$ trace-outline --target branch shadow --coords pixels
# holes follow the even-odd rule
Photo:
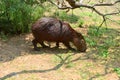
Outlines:
[[[112,70],[113,71],[109,71],[109,63],[106,63],[104,71],[104,73],[98,75],[98,74],[95,75],[89,78],[88,80],[95,80],[93,79],[97,78],[104,76],[107,76],[105,75],[115,72]],[[117,78],[116,80],[118,80]]]
[[[28,41],[25,40],[25,37],[23,37],[23,38],[19,40],[15,40],[15,43],[17,42],[20,43],[24,43],[22,42],[26,43],[27,41],[27,49],[25,44],[25,46],[22,46],[18,47],[19,45],[18,43],[17,46],[18,49],[15,49],[19,51],[15,52],[17,53],[9,52],[4,53],[8,55],[4,56],[2,56],[4,57],[0,59],[0,62],[3,62],[1,63],[5,62],[10,61],[16,58],[17,57],[22,56],[22,54],[21,56],[22,52],[32,54],[36,55],[34,54],[45,54],[43,53],[47,54],[45,53],[49,54],[53,54],[57,56],[59,59],[60,57],[60,62],[55,66],[53,68],[42,70],[24,70],[17,72],[13,72],[6,75],[0,78],[0,80],[5,80],[9,78],[20,74],[35,73],[47,73],[48,72],[57,70],[65,64],[67,64],[66,61],[67,61],[69,57],[73,56],[77,53],[79,52],[77,51],[72,50],[74,51],[72,51],[68,49],[64,48],[56,48],[58,49],[54,48],[47,48],[43,49],[45,48],[40,48],[41,51],[34,51],[33,48],[29,47],[31,46],[30,40]],[[69,52],[70,51],[73,53],[69,55],[64,58],[63,58],[58,54],[65,54]],[[11,46],[16,47],[16,44],[10,44],[12,43],[7,42],[7,43],[3,45],[8,46],[7,48],[10,48]],[[79,60],[79,58],[77,59],[70,62],[74,62],[78,60]],[[2,60],[6,57],[8,59],[4,60]],[[2,50],[4,46],[0,49]],[[3,53],[1,54],[0,52],[0,55],[3,55]],[[16,55],[11,55],[11,54],[15,54]],[[3,52],[6,50],[1,51]],[[19,48],[20,50],[18,50]],[[22,47],[24,48],[21,48]]]
[[[48,72],[59,69],[64,63],[65,62],[62,62],[60,63],[54,67],[50,69],[44,70],[25,70],[18,72],[13,72],[9,74],[8,74],[5,76],[0,78],[0,80],[4,80],[17,75],[21,74],[34,73],[44,73]]]
[[[57,70],[65,64],[67,64],[71,62],[76,62],[74,61],[80,60],[80,57],[76,59],[66,63],[66,61],[67,61],[69,57],[74,56],[76,54],[71,54],[67,56],[63,59],[60,55],[56,54],[55,54],[59,59],[60,57],[60,61],[61,60],[59,64],[58,64],[52,68],[44,70],[24,70],[17,72],[13,72],[6,75],[0,78],[0,80],[4,80],[17,75],[31,73],[46,73],[52,71]]]

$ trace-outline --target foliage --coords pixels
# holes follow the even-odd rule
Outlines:
[[[40,18],[40,17],[45,16],[43,15],[46,9],[47,8],[41,8],[43,7],[36,6],[32,13],[32,20],[34,21]]]
[[[25,0],[27,1],[21,0],[23,1],[19,0],[1,0],[0,5],[0,25],[1,25],[0,27],[1,31],[5,33],[5,34],[8,33],[20,34],[21,33],[27,32],[29,31],[29,27],[33,20],[36,19],[36,14],[38,18],[39,17],[40,17],[42,13],[43,13],[43,11],[40,6],[40,8],[36,7],[38,6],[38,2],[37,4],[36,0]],[[33,19],[33,17],[35,13],[35,17]],[[36,13],[34,12],[35,10],[36,12]],[[33,4],[34,2],[34,6]],[[39,14],[40,16],[38,16]]]

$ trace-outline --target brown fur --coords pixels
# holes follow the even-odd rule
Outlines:
[[[59,47],[59,42],[62,42],[67,48],[72,49],[69,43],[70,42],[72,42],[76,47],[79,51],[84,52],[86,51],[86,43],[83,36],[81,36],[83,35],[77,32],[73,29],[71,27],[68,23],[64,22],[63,22],[60,20],[53,18],[47,17],[43,17],[45,18],[42,18],[35,22],[32,26],[32,32],[35,39],[32,41],[34,46],[34,49],[37,50],[38,50],[37,45],[37,43],[39,43],[43,46],[41,47],[46,47],[46,44],[45,46],[44,41],[52,42],[56,42],[57,47]]]

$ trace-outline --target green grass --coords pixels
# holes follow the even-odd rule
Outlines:
[[[116,67],[118,68],[114,68],[114,70],[118,75],[120,78],[120,67]]]
[[[115,39],[115,34],[108,34],[113,31],[111,30],[113,29],[107,29],[103,27],[102,26],[98,32],[97,29],[99,27],[95,26],[90,26],[88,32],[88,36],[86,37],[85,38],[90,47],[95,48],[96,48],[97,52],[99,55],[100,56],[105,57],[103,58],[107,58],[109,55],[109,49],[110,49],[117,45],[117,42],[113,39]]]

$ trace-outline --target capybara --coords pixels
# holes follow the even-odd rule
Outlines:
[[[44,41],[52,42],[56,42],[57,47],[59,46],[59,42],[61,42],[69,49],[73,49],[70,45],[69,43],[72,42],[79,51],[84,52],[86,51],[86,42],[84,38],[81,33],[76,32],[74,29],[72,29],[70,25],[69,24],[69,23],[61,21],[61,20],[54,18],[48,17],[44,17],[40,19],[33,24],[31,29],[34,37],[34,40],[32,42],[34,46],[34,49],[37,50],[38,50],[37,43],[40,43],[42,47],[47,47],[44,43]]]

